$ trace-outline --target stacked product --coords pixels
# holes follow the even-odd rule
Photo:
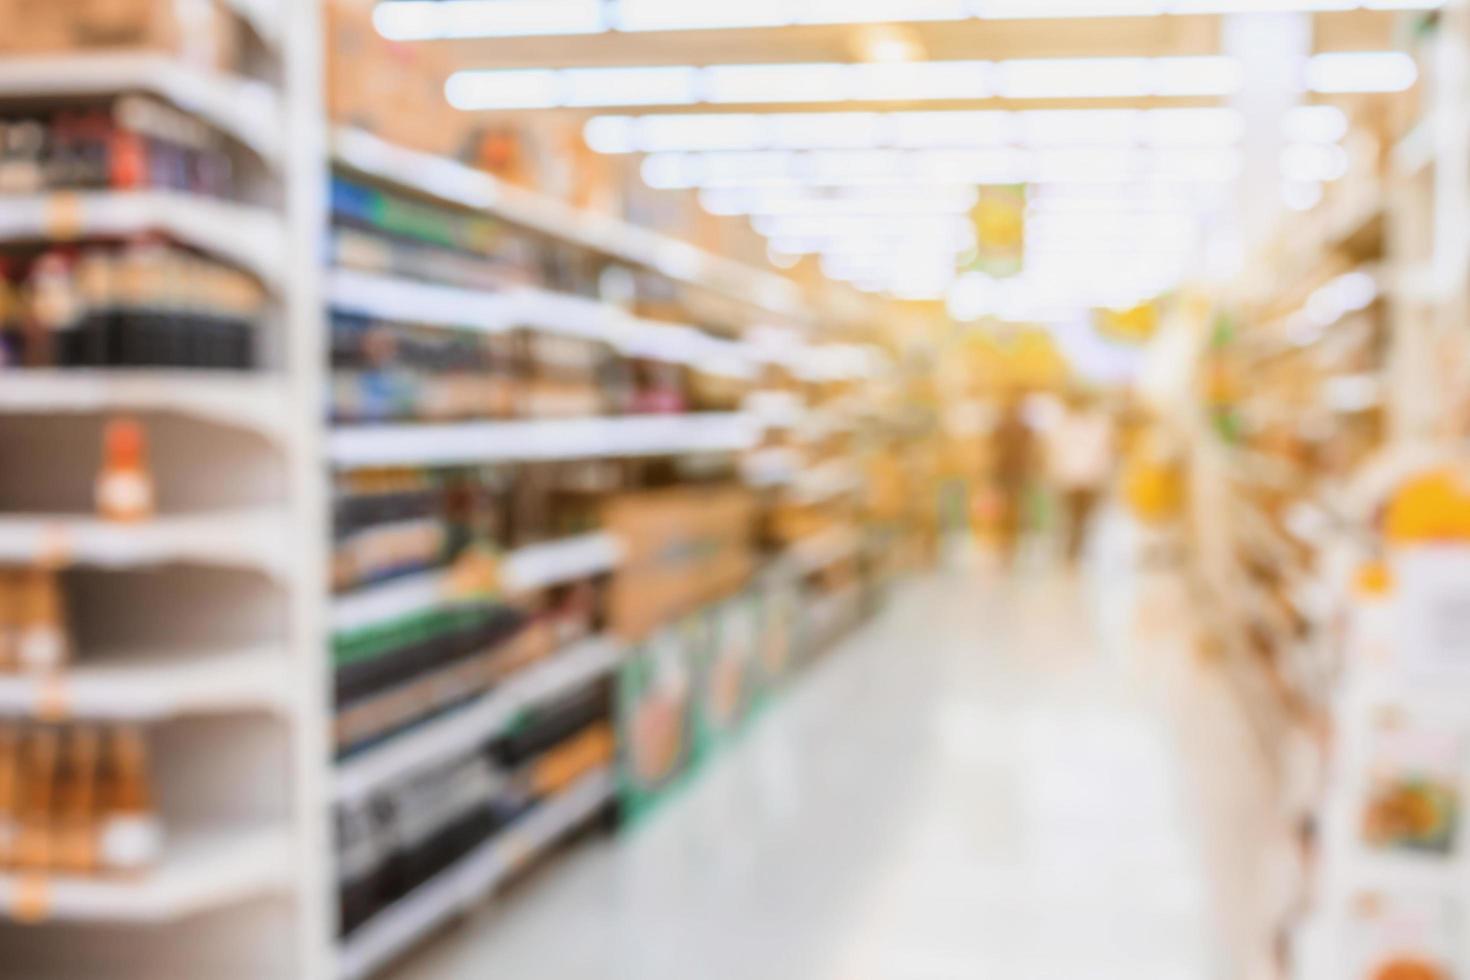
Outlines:
[[[57,873],[85,875],[141,872],[156,861],[164,844],[149,784],[146,746],[140,732],[130,728],[103,729],[82,725],[57,726],[0,724],[0,872],[13,871],[37,875]]]

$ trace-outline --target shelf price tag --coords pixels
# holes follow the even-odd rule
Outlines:
[[[524,832],[510,832],[506,836],[502,846],[502,854],[507,871],[512,872],[518,870],[528,862],[535,853],[535,847],[530,835]]]
[[[64,524],[52,523],[45,526],[41,529],[36,549],[36,565],[46,569],[58,569],[64,567],[70,560],[72,553],[70,535]]]
[[[56,722],[66,719],[70,714],[70,699],[65,677],[61,674],[51,673],[40,676],[37,681],[37,692],[34,712],[37,718],[47,722]]]
[[[43,218],[43,232],[46,238],[60,240],[73,240],[80,237],[84,226],[82,199],[78,194],[70,192],[61,192],[49,195],[46,200],[46,208]]]
[[[11,917],[17,922],[24,924],[37,924],[49,918],[51,906],[49,880],[42,874],[24,874],[17,880],[12,898]]]

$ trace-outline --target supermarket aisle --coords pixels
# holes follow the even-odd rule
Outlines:
[[[1009,980],[1197,980],[1208,976],[1199,882],[1174,799],[1163,736],[1132,695],[1119,656],[1102,652],[1083,586],[1055,576],[996,586],[974,571],[933,577],[906,587],[885,615],[823,661],[704,780],[623,840],[584,847],[421,953],[395,980],[468,980],[482,977],[669,980],[940,980],[1005,977]]]

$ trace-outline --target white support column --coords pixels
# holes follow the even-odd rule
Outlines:
[[[1223,19],[1222,52],[1240,61],[1244,69],[1244,84],[1231,103],[1241,113],[1245,119],[1244,171],[1240,186],[1240,243],[1244,256],[1256,254],[1276,225],[1282,208],[1280,157],[1286,143],[1281,123],[1285,112],[1302,101],[1302,66],[1312,49],[1312,23],[1310,15],[1295,13],[1236,14]]]
[[[294,530],[290,570],[294,772],[293,816],[295,824],[299,980],[328,980],[336,975],[336,879],[329,796],[330,663],[325,622],[328,513],[323,418],[326,352],[322,257],[327,218],[323,14],[321,3],[281,0],[283,84],[287,120],[286,199],[290,252],[283,351],[289,386],[291,514]]]

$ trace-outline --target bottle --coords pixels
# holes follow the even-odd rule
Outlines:
[[[101,818],[97,844],[99,864],[105,869],[128,872],[140,871],[155,861],[162,847],[162,834],[147,777],[147,753],[142,734],[135,728],[119,727],[110,734],[102,762],[102,781]]]
[[[28,277],[29,335],[27,339],[27,360],[33,366],[53,366],[66,362],[82,317],[82,299],[77,287],[74,265],[76,257],[67,251],[58,250],[44,253],[33,264]]]
[[[56,572],[48,569],[35,569],[20,574],[18,594],[15,599],[16,626],[13,654],[19,667],[27,671],[53,672],[62,668],[68,660],[69,648],[60,583]]]
[[[19,587],[19,574],[6,569],[0,569],[0,674],[13,672],[18,664],[18,648],[20,632]]]
[[[30,732],[23,741],[18,806],[18,833],[15,848],[15,865],[24,870],[41,871],[50,870],[53,860],[54,793],[59,750],[57,731],[51,728],[40,728]]]
[[[100,759],[101,735],[96,729],[84,726],[70,730],[65,741],[57,795],[57,821],[55,831],[55,865],[58,870],[82,874],[93,873],[97,868],[98,853],[97,814],[98,764]]]
[[[108,424],[104,434],[104,459],[96,484],[96,503],[99,514],[105,519],[123,522],[135,522],[148,519],[154,514],[156,497],[154,481],[148,467],[146,439],[142,428],[135,420],[117,419]]]
[[[0,870],[14,867],[18,834],[18,803],[20,767],[19,748],[19,733],[15,727],[7,724],[0,727]]]

